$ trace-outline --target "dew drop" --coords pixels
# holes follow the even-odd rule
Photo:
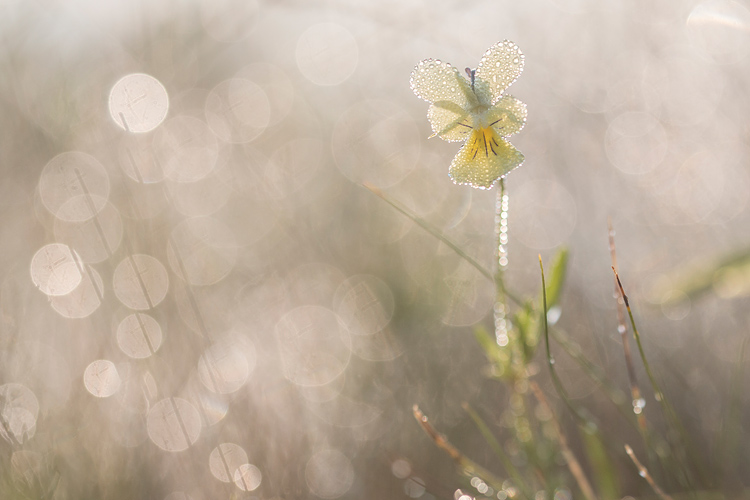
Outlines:
[[[646,403],[645,399],[641,398],[640,398],[633,400],[632,404],[633,406],[633,410],[636,415],[641,414],[644,407],[645,407]]]

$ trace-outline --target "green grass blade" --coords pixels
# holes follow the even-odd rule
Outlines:
[[[617,472],[607,453],[605,445],[599,432],[587,432],[584,428],[583,432],[584,442],[584,448],[590,465],[593,471],[592,475],[598,491],[603,500],[615,500],[621,498],[619,482],[617,478]]]
[[[498,457],[506,471],[524,496],[528,498],[532,498],[531,489],[503,449],[484,421],[468,403],[464,403],[463,407],[472,418],[480,432]]]
[[[546,295],[547,305],[549,309],[556,306],[560,303],[562,289],[566,275],[569,252],[567,248],[561,248],[553,258],[547,274]]]
[[[655,376],[647,359],[628,299],[617,272],[613,266],[614,273],[627,310],[634,338],[636,342],[642,362],[656,399],[661,405],[665,415],[669,422],[680,434],[680,443],[671,443],[677,452],[672,455],[682,462],[678,448],[685,449],[702,484],[710,486],[712,482],[705,470],[704,466],[697,453],[685,427],[662,390]],[[681,471],[684,475],[683,482],[687,481],[686,486],[692,486],[694,490],[696,481],[693,476],[693,472],[687,464],[681,463]]]

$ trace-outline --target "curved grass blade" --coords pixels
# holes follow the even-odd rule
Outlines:
[[[468,263],[478,270],[483,276],[496,283],[499,289],[511,300],[518,305],[522,305],[523,301],[507,290],[500,276],[492,273],[470,256],[464,252],[461,248],[446,236],[437,228],[428,222],[421,218],[399,203],[389,197],[378,188],[368,183],[364,183],[363,186],[424,229],[430,234],[445,244]]]
[[[532,498],[531,490],[529,486],[523,478],[518,470],[504,451],[501,446],[484,421],[469,404],[465,402],[462,406],[472,418],[480,432],[498,457],[502,463],[506,471],[524,496],[528,498]]]

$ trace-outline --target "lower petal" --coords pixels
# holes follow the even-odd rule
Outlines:
[[[467,185],[482,189],[489,189],[502,177],[523,163],[525,157],[514,146],[502,138],[490,128],[474,130],[470,138],[462,147],[452,161],[449,172],[454,183]]]

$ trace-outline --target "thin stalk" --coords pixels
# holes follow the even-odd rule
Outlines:
[[[647,360],[629,303],[629,301],[616,269],[613,266],[613,271],[627,310],[636,343],[647,375],[655,395],[655,397],[661,405],[665,414],[671,423],[679,432],[682,444],[684,445],[688,452],[695,468],[698,473],[703,484],[709,484],[710,482],[705,474],[701,463],[691,445],[691,441],[684,426],[669,402],[667,400],[659,385]],[[691,474],[689,468],[683,465],[683,472],[686,478],[690,482],[694,482]]]
[[[551,353],[549,338],[549,329],[547,317],[547,304],[546,283],[541,255],[539,255],[539,260],[542,284],[542,322],[544,329],[544,335],[547,361],[552,381],[557,393],[580,423],[589,428],[593,427],[598,430],[598,426],[577,407],[572,401],[564,388],[555,368],[555,361]]]
[[[561,451],[570,471],[584,496],[588,500],[595,500],[596,498],[594,491],[579,462],[568,445],[567,440],[564,435],[557,419],[547,401],[546,398],[536,382],[530,381],[530,387],[541,406],[551,415],[551,421],[553,425],[560,445]]]
[[[651,449],[648,442],[647,423],[642,406],[639,406],[643,400],[640,389],[638,384],[630,347],[626,322],[623,296],[621,292],[616,279],[614,281],[614,292],[617,302],[618,330],[621,336],[624,354],[630,387],[634,413],[635,413],[640,431],[646,445],[647,449]],[[611,219],[608,218],[608,229],[609,243],[612,265],[615,270],[617,267],[617,260],[615,243],[614,238],[615,233],[611,223]]]
[[[417,405],[413,405],[413,415],[422,428],[438,447],[446,452],[458,465],[465,473],[479,477],[499,492],[503,490],[503,482],[493,474],[471,460],[451,444],[444,435],[440,434],[429,422],[427,418]]]
[[[658,485],[648,471],[646,467],[642,465],[629,445],[625,445],[626,452],[637,468],[640,476],[644,478],[658,496],[664,500],[673,500],[671,496],[665,493]]]
[[[378,188],[368,183],[364,183],[363,186],[368,189],[398,211],[416,223],[430,234],[445,244],[457,254],[476,269],[484,276],[495,283],[498,288],[512,301],[519,306],[523,306],[523,301],[506,289],[504,283],[497,276],[493,274],[464,251],[437,228],[428,222],[418,216],[396,201],[390,198]]]
[[[500,284],[504,284],[504,270],[507,263],[507,210],[505,188],[505,182],[501,177],[497,193],[495,220],[496,248],[496,261],[497,265],[495,279],[495,283],[497,284],[496,297],[494,308],[494,317],[495,335],[498,345],[507,345],[509,341],[507,315],[508,309],[507,305],[506,294]]]
[[[502,463],[506,471],[524,496],[528,498],[532,498],[532,491],[518,470],[504,451],[499,443],[484,421],[469,404],[465,402],[462,406],[472,418],[480,432],[498,457]]]

